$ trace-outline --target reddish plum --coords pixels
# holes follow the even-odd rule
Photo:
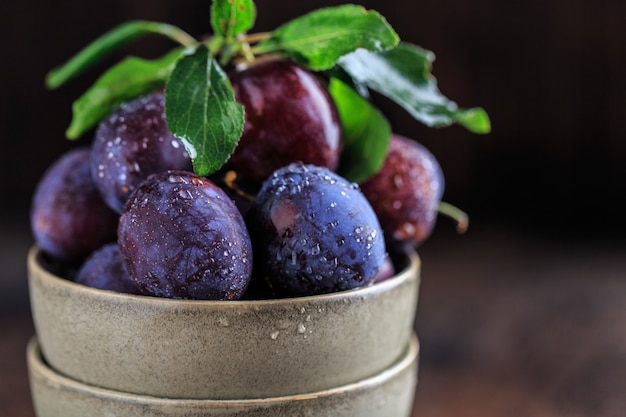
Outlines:
[[[262,182],[274,171],[293,162],[301,162],[335,169],[338,164],[342,142],[340,126],[336,108],[328,93],[315,74],[290,61],[284,60],[275,60],[254,65],[244,70],[235,72],[230,75],[236,98],[245,108],[245,121],[243,135],[231,158],[231,162],[237,171],[256,182]]]
[[[381,169],[372,177],[361,184],[361,188],[377,214],[390,246],[401,246],[406,245],[417,246],[430,236],[435,224],[438,212],[438,208],[444,189],[444,178],[440,165],[432,153],[421,144],[409,138],[395,134],[391,138],[388,153]]]

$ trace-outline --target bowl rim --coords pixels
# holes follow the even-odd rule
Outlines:
[[[415,249],[409,249],[402,253],[404,266],[391,277],[376,283],[366,285],[358,288],[317,295],[266,299],[214,300],[203,300],[168,298],[145,295],[136,295],[107,290],[99,289],[87,286],[57,275],[45,268],[41,261],[44,253],[38,245],[34,243],[29,250],[27,257],[27,264],[30,277],[35,270],[44,276],[46,281],[51,282],[57,286],[64,286],[86,296],[99,297],[104,300],[108,299],[112,302],[132,301],[149,305],[157,305],[165,307],[180,308],[184,306],[189,308],[208,307],[218,307],[231,308],[235,306],[243,307],[247,306],[252,307],[280,305],[299,303],[305,304],[323,301],[331,301],[337,299],[348,299],[366,297],[371,294],[388,291],[400,285],[404,282],[414,279],[420,284],[420,278],[421,260]]]
[[[36,373],[48,383],[56,387],[63,387],[78,392],[83,392],[99,398],[116,398],[124,402],[138,402],[145,405],[191,406],[196,407],[224,407],[240,405],[251,406],[261,406],[290,401],[304,401],[329,397],[347,392],[360,391],[383,384],[398,374],[417,363],[420,347],[417,335],[413,332],[403,355],[391,366],[377,374],[352,383],[333,388],[315,392],[272,397],[243,399],[232,399],[220,400],[216,399],[170,398],[150,396],[117,391],[80,382],[57,372],[44,361],[37,336],[33,335],[27,343],[27,363],[31,376]]]

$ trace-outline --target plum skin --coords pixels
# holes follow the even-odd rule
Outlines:
[[[170,132],[165,119],[164,106],[164,92],[158,91],[122,104],[98,125],[91,148],[91,173],[104,199],[111,208],[120,213],[131,192],[145,179],[151,174],[169,170],[192,170],[192,162],[182,143]]]
[[[121,214],[118,229],[118,241],[122,258],[132,279],[144,294],[169,298],[227,300],[233,300],[241,297],[249,283],[252,271],[252,251],[250,239],[243,218],[235,205],[220,188],[209,180],[185,171],[167,171],[149,176],[131,195]]]
[[[36,242],[45,253],[55,260],[65,262],[81,261],[103,244],[116,240],[118,214],[109,208],[102,198],[90,175],[89,164],[90,152],[88,148],[81,147],[69,150],[58,158],[43,175],[36,187],[31,204],[30,215],[31,229]]]
[[[412,139],[393,133],[390,142],[387,155],[380,170],[372,177],[360,184],[362,190],[374,209],[384,230],[388,245],[397,249],[409,246],[415,247],[423,243],[433,231],[438,213],[438,207],[444,191],[444,178],[442,170],[436,158],[426,147]]]
[[[245,107],[245,121],[243,134],[230,160],[236,170],[253,181],[260,183],[270,176],[273,171],[294,162],[300,161],[304,163],[327,167],[333,171],[338,166],[342,144],[342,134],[336,107],[328,92],[314,73],[290,61],[277,59],[272,61],[255,64],[248,68],[229,74],[236,100]]]
[[[386,252],[383,233],[373,210],[357,186],[324,167],[295,163],[279,169],[266,180],[247,214],[246,219],[255,251],[255,280],[266,280],[275,288],[288,294],[300,296],[321,294],[352,289],[368,284],[376,275],[382,266]]]
[[[94,252],[87,258],[78,271],[74,279],[74,282],[97,289],[108,290],[120,293],[124,293],[137,295],[142,294],[131,279],[121,259],[117,242],[112,242],[105,245]]]

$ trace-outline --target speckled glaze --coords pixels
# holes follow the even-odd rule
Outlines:
[[[84,384],[57,373],[43,361],[36,338],[32,339],[27,348],[27,357],[33,402],[38,417],[99,417],[122,416],[145,417],[204,417],[208,416],[237,417],[266,417],[289,416],[324,417],[410,417],[417,380],[417,362],[419,346],[414,335],[408,347],[393,365],[372,377],[333,389],[299,395],[247,400],[206,400],[172,399],[136,395],[99,388]]]
[[[391,366],[404,354],[412,334],[418,296],[420,263],[416,252],[408,255],[406,268],[390,279],[365,288],[326,295],[276,300],[242,301],[192,301],[128,295],[86,287],[54,275],[42,268],[39,248],[33,247],[28,256],[29,286],[34,325],[42,353],[50,367],[74,380],[102,388],[140,395],[173,398],[215,400],[265,398],[323,391],[359,381],[377,374]]]

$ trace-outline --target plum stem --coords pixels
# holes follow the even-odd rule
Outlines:
[[[456,227],[457,233],[462,234],[466,232],[469,226],[469,216],[463,211],[459,208],[447,202],[441,201],[438,206],[438,212],[443,215],[452,219],[456,222]]]
[[[254,61],[254,55],[251,51],[250,43],[249,42],[248,38],[245,37],[240,35],[238,38],[239,41],[241,46],[241,51],[243,56],[246,60],[250,62]]]
[[[239,68],[243,69],[253,65],[275,60],[282,59],[285,57],[281,55],[276,53],[271,54],[259,55],[254,56],[253,60],[242,58],[236,58],[232,60],[233,64]]]
[[[234,192],[241,197],[251,202],[255,199],[255,196],[244,191],[236,184],[237,174],[235,171],[231,170],[226,172],[224,176],[224,183]]]
[[[259,33],[246,34],[242,34],[239,39],[242,42],[249,43],[247,44],[252,44],[257,43],[270,38],[272,36],[272,32],[257,32]]]

